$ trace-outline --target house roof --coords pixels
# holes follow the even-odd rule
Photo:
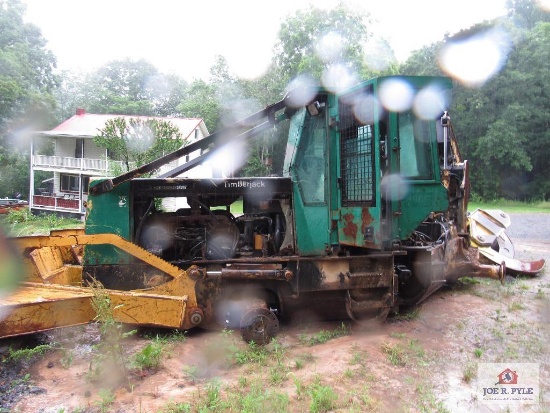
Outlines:
[[[68,137],[91,138],[98,135],[98,131],[104,127],[107,121],[115,118],[138,119],[146,120],[151,119],[155,119],[169,121],[181,131],[183,139],[193,139],[194,130],[199,127],[205,136],[209,135],[207,129],[202,119],[198,118],[173,118],[161,117],[139,116],[101,114],[90,114],[81,109],[77,109],[77,113],[50,131],[43,131],[37,132],[37,135],[51,137]]]

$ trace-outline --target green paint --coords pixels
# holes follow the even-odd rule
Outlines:
[[[105,233],[112,234],[116,234],[126,239],[131,241],[130,220],[130,205],[131,201],[130,190],[130,182],[126,182],[109,191],[98,195],[89,194],[87,204],[88,211],[85,229],[85,234],[100,234]],[[109,245],[94,245],[85,247],[84,258],[84,265],[114,264],[119,263],[125,264],[130,262],[129,255]],[[98,183],[100,181],[94,181],[90,186]]]

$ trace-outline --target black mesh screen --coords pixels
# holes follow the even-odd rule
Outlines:
[[[341,173],[342,181],[342,201],[343,205],[373,205],[374,199],[373,170],[373,125],[363,125],[357,122],[353,114],[354,106],[341,103],[340,116]]]

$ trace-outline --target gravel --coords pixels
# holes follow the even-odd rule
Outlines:
[[[523,239],[546,240],[550,240],[550,214],[544,213],[515,213],[510,215],[511,221],[511,225],[506,231],[512,242],[516,239]]]

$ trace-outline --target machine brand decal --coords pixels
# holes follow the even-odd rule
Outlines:
[[[159,185],[153,187],[153,190],[184,190],[188,189],[187,186],[188,185],[173,185],[175,186],[169,185]]]
[[[264,181],[238,181],[236,182],[225,182],[224,184],[225,188],[265,188],[266,186]]]

